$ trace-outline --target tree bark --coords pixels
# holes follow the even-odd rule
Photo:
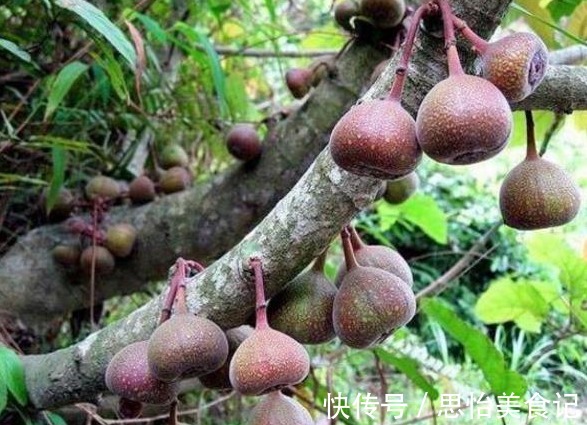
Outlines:
[[[381,181],[368,178],[361,178],[343,171],[334,164],[328,150],[324,150],[286,197],[281,200],[267,217],[234,248],[188,284],[188,306],[190,311],[209,318],[226,328],[242,324],[254,309],[254,290],[246,262],[250,256],[262,257],[267,284],[267,297],[275,294],[329,244],[339,231],[356,213],[371,204],[381,186]],[[162,300],[160,296],[121,320],[93,334],[78,344],[50,354],[24,357],[27,385],[32,403],[38,408],[59,406],[79,401],[93,401],[105,389],[103,375],[108,362],[117,351],[131,342],[147,339],[155,327]],[[432,85],[446,75],[442,42],[424,35],[416,50],[404,102],[411,113],[415,113],[422,98]],[[509,0],[454,0],[459,15],[466,18],[471,26],[484,35],[489,35],[509,4]],[[186,205],[180,206],[179,197],[170,213],[175,219],[158,231],[167,232],[185,242],[196,234],[204,240],[193,242],[203,250],[209,242],[214,229],[206,225],[208,220],[219,223],[219,217],[195,219],[196,225],[176,220],[181,216],[186,217],[189,212]],[[164,268],[172,264],[173,256],[187,251],[187,245],[179,244],[165,249],[169,256],[163,259],[151,258]],[[366,94],[365,99],[379,97],[386,92],[390,84],[380,82]],[[311,120],[306,131],[316,132],[310,128],[320,124],[318,116],[306,117]],[[203,197],[203,206],[212,202],[210,198]],[[390,80],[391,69],[381,78]],[[246,190],[253,187],[243,187],[242,196],[246,198]],[[327,133],[321,131],[319,139],[325,139]],[[472,57],[466,57],[467,64],[471,64]],[[159,236],[168,242],[172,238]],[[285,136],[286,124],[281,128]],[[189,197],[195,195],[185,194],[180,197]],[[230,210],[231,215],[240,211]]]

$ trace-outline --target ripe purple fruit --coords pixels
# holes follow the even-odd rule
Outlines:
[[[403,19],[406,9],[405,0],[361,0],[359,8],[361,15],[371,20],[376,27],[383,28],[389,28],[398,25]]]
[[[337,3],[334,9],[334,16],[335,20],[341,27],[350,32],[354,31],[353,30],[353,26],[351,24],[351,19],[360,13],[358,4],[356,0],[344,0],[341,2]]]
[[[133,204],[140,204],[150,202],[154,200],[156,194],[155,190],[155,186],[153,182],[149,177],[145,176],[139,176],[132,181],[129,186],[128,195],[131,200]]]
[[[309,91],[312,85],[313,77],[313,73],[311,69],[305,68],[292,68],[286,72],[285,78],[287,87],[296,99],[300,99],[304,97]]]
[[[228,151],[236,158],[243,161],[250,161],[259,157],[262,151],[262,147],[259,136],[254,126],[250,124],[236,124],[228,134],[226,143]]]
[[[252,411],[247,425],[313,425],[314,423],[312,418],[308,412],[303,406],[293,399],[284,395],[279,391],[274,391],[265,396],[260,402]]]

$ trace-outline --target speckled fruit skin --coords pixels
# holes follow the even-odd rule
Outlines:
[[[377,27],[384,28],[388,28],[393,27],[399,24],[404,16],[406,10],[406,6],[404,0],[361,0],[360,5],[360,14],[372,20]]]
[[[426,96],[420,106],[416,121],[417,137],[422,150],[433,159],[439,162],[454,165],[464,165],[476,163],[489,159],[505,148],[512,129],[512,114],[508,102],[500,91],[493,84],[482,78],[470,75],[459,75],[450,77],[438,83]]]
[[[284,395],[279,391],[274,391],[263,398],[252,411],[247,425],[313,425],[314,423],[310,414],[303,406],[293,399]]]
[[[320,272],[311,269],[302,273],[289,283],[286,288],[270,300],[267,311],[269,323],[271,327],[288,335],[303,344],[319,344],[329,341],[335,337],[332,321],[332,311],[334,299],[337,291],[336,287]]]
[[[167,194],[181,191],[185,189],[189,186],[191,179],[189,172],[185,169],[180,167],[173,167],[165,171],[165,172],[161,177],[159,184],[162,191]]]
[[[100,275],[107,275],[113,272],[115,267],[115,260],[112,254],[104,246],[96,246],[95,274]],[[92,263],[93,247],[89,246],[82,251],[80,258],[80,267],[82,271],[90,276]]]
[[[294,68],[287,71],[285,76],[286,84],[288,88],[294,97],[294,98],[299,99],[303,98],[309,92],[313,78],[312,70],[304,68]]]
[[[304,380],[309,372],[309,356],[304,347],[288,335],[270,328],[255,329],[250,337],[243,342],[236,352],[230,364],[229,376],[233,388],[244,395],[261,395],[290,385],[294,385]]]
[[[150,371],[147,362],[147,353],[148,341],[141,341],[130,344],[118,352],[111,360],[106,370],[105,377],[106,385],[111,392],[125,398],[132,400],[150,404],[167,404],[174,400],[179,390],[177,383],[166,383],[157,379]]]
[[[509,172],[502,184],[500,192],[500,208],[505,224],[511,227],[521,230],[532,230],[558,226],[568,223],[577,215],[581,202],[581,197],[579,189],[569,174],[557,165],[542,158],[526,159]]]
[[[231,389],[232,387],[229,375],[229,371],[230,363],[236,351],[241,344],[246,339],[252,334],[253,330],[250,326],[244,325],[237,328],[230,329],[226,331],[226,336],[229,346],[228,358],[220,368],[213,372],[203,375],[199,377],[200,382],[207,388],[218,390]]]
[[[348,31],[353,31],[353,28],[350,22],[353,16],[359,15],[359,9],[358,5],[356,1],[350,0],[345,0],[336,4],[334,10],[334,17],[336,22],[343,28]]]
[[[150,202],[154,200],[156,194],[155,190],[155,186],[153,182],[149,177],[145,176],[139,176],[132,181],[129,186],[128,195],[131,200],[134,204],[140,204]]]
[[[169,169],[173,167],[187,167],[189,163],[189,157],[186,151],[179,145],[175,144],[171,144],[166,146],[163,150],[160,157],[160,165],[165,169]]]
[[[413,172],[408,175],[399,179],[387,183],[385,192],[383,197],[389,204],[401,204],[411,197],[418,189],[420,182],[418,175],[414,172]]]
[[[401,106],[398,102],[383,100],[369,100],[354,106],[339,120],[332,132],[330,140],[330,151],[336,164],[345,170],[358,175],[384,179],[393,179],[406,175],[413,171],[421,160],[422,152],[416,140],[415,121]]]
[[[243,161],[250,161],[259,157],[262,151],[262,147],[259,136],[254,126],[250,124],[237,124],[232,129],[227,136],[227,150],[236,158]]]
[[[105,243],[108,250],[117,257],[122,258],[129,256],[131,253],[135,244],[137,236],[137,232],[134,226],[126,223],[121,223],[109,227],[107,230]]]
[[[354,348],[366,348],[382,341],[398,328],[408,323],[414,316],[416,309],[415,297],[411,289],[403,280],[383,270],[371,267],[356,267],[347,273],[335,298],[333,310],[333,320],[336,333],[343,343]]]
[[[109,177],[105,176],[96,176],[90,180],[87,184],[85,188],[85,192],[86,196],[89,200],[93,200],[99,197],[109,199],[117,198],[120,194],[120,185],[113,179]]]
[[[148,343],[148,365],[154,376],[163,381],[168,382],[183,378],[196,377],[219,369],[224,363],[228,356],[228,344],[225,334],[218,325],[208,319],[188,313],[180,313],[174,315],[158,327],[151,336]]]
[[[367,245],[354,251],[355,257],[358,264],[362,266],[378,268],[394,275],[403,280],[410,288],[413,284],[413,276],[410,267],[403,257],[396,251],[388,247],[379,245]],[[336,287],[340,287],[344,278],[347,274],[347,269],[344,263],[339,268],[335,280]]]
[[[547,48],[541,39],[532,33],[520,32],[505,37],[489,44],[487,49],[482,56],[482,62],[483,76],[499,88],[509,102],[513,102],[522,100],[531,94],[542,81],[545,75],[548,64],[548,52]]]

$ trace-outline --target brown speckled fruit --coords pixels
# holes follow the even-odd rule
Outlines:
[[[383,28],[388,28],[393,27],[399,24],[403,18],[406,10],[405,0],[360,0],[360,13],[364,16],[372,21],[376,27]]]
[[[363,242],[355,229],[351,227],[351,242],[355,258],[359,265],[378,268],[388,272],[400,278],[410,287],[413,285],[413,276],[408,264],[402,256],[396,251],[388,247],[380,245],[368,245]],[[335,281],[336,286],[340,287],[343,279],[347,273],[347,266],[343,263],[339,269]]]
[[[164,172],[159,182],[159,185],[162,191],[167,194],[172,193],[178,192],[186,189],[190,185],[191,179],[189,172],[185,169],[180,167],[172,167]]]
[[[416,310],[416,302],[414,294],[411,289],[403,280],[392,274],[378,268],[359,266],[355,260],[351,243],[347,234],[343,239],[346,262],[348,266],[348,271],[335,298],[333,310],[333,321],[336,334],[346,345],[355,348],[365,348],[383,341],[397,329],[406,324],[413,318]]]
[[[305,68],[292,68],[286,72],[285,78],[287,87],[296,99],[300,99],[304,97],[309,91],[312,85],[313,78],[313,74],[312,70]]]
[[[324,265],[324,257],[322,256],[317,259],[312,268],[303,272],[290,282],[285,289],[270,300],[267,312],[269,322],[273,328],[286,334],[303,344],[319,344],[327,342],[335,337],[332,321],[332,308],[337,289],[325,276],[323,271]]]
[[[156,194],[155,190],[155,186],[153,182],[149,177],[145,176],[139,176],[132,181],[129,186],[128,195],[131,200],[134,204],[140,204],[150,202],[154,200]]]
[[[310,414],[303,406],[293,399],[284,395],[279,391],[275,391],[265,396],[260,402],[252,411],[247,425],[313,425],[314,423]]]
[[[251,264],[255,273],[256,299],[256,326],[251,336],[244,341],[236,351],[230,363],[229,376],[233,388],[244,395],[261,395],[290,385],[294,385],[304,380],[309,372],[310,363],[308,354],[302,345],[288,335],[270,328],[267,321],[263,278],[260,260],[252,260]]]
[[[81,252],[79,246],[67,245],[58,245],[53,248],[52,253],[54,260],[60,264],[66,267],[75,267],[79,265],[80,258]]]
[[[226,361],[228,354],[228,343],[225,335],[218,325],[208,319],[188,313],[180,313],[174,315],[158,327],[150,337],[148,347],[148,362],[150,370],[158,379],[168,382],[183,378],[196,377],[217,370]]]
[[[529,96],[542,81],[545,75],[548,64],[548,52],[547,48],[541,39],[533,33],[521,32],[512,34],[488,44],[482,55],[482,62],[483,76],[497,86],[508,100],[512,102],[519,101]]]
[[[228,151],[236,158],[243,161],[250,161],[259,157],[262,151],[262,147],[259,136],[254,126],[250,124],[236,124],[228,134],[226,142]]]
[[[85,188],[85,192],[86,196],[89,200],[93,200],[99,197],[106,199],[112,199],[117,198],[120,194],[120,187],[119,183],[115,180],[109,177],[105,176],[96,176],[90,180],[87,184]]]
[[[396,179],[413,171],[421,160],[422,153],[416,139],[415,121],[402,107],[399,102],[388,100],[369,100],[354,106],[339,120],[332,132],[330,140],[330,151],[336,164],[345,170],[358,175],[386,179]]]
[[[117,257],[122,258],[127,257],[132,251],[136,241],[137,236],[137,232],[134,226],[126,223],[121,223],[111,226],[107,229],[105,245],[110,252]]]
[[[150,372],[147,361],[147,353],[148,341],[141,341],[130,344],[118,352],[111,360],[106,370],[105,377],[106,387],[115,394],[133,401],[151,404],[168,404],[174,400],[179,390],[177,383],[166,383],[159,380]]]
[[[348,31],[353,31],[353,28],[351,24],[351,19],[355,16],[359,14],[359,7],[357,1],[353,0],[344,0],[338,3],[337,3],[334,9],[334,17],[336,22],[343,28]]]
[[[438,162],[456,165],[472,164],[491,158],[505,148],[512,129],[512,115],[508,102],[500,91],[491,82],[479,77],[463,74],[450,77],[438,83],[426,96],[420,106],[416,121],[417,139],[424,152]]]
[[[160,161],[160,165],[165,169],[169,169],[173,167],[187,167],[189,163],[189,157],[187,153],[180,145],[175,144],[171,144],[166,146],[163,150],[161,154]]]
[[[218,390],[231,389],[232,387],[229,376],[229,369],[230,363],[234,354],[243,341],[249,337],[253,330],[250,326],[245,325],[237,328],[229,329],[226,333],[226,337],[228,341],[229,348],[228,357],[224,364],[220,368],[213,372],[203,375],[199,377],[200,382],[207,388]]]
[[[102,246],[96,246],[95,274],[100,275],[106,275],[112,273],[115,267],[115,259],[108,249]],[[82,251],[80,258],[80,266],[83,272],[89,275],[91,274],[92,258],[94,250],[92,246],[89,246]]]
[[[386,189],[383,197],[389,204],[401,204],[411,197],[418,189],[420,182],[420,180],[418,176],[414,171],[406,176],[396,180],[387,182]]]

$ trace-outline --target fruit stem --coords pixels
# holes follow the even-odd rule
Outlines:
[[[170,406],[169,413],[169,418],[168,425],[176,425],[177,423],[177,408],[178,402],[176,398],[171,404]]]
[[[456,41],[453,22],[453,14],[450,6],[447,0],[436,0],[441,10],[442,14],[445,43],[445,49],[447,53],[447,58],[449,74],[451,76],[463,75],[464,73],[459,57],[456,45]]]
[[[400,102],[402,93],[404,87],[414,43],[418,30],[421,19],[429,12],[429,4],[422,4],[414,13],[404,44],[401,57],[395,72],[396,76],[388,95],[387,100]]]
[[[534,122],[532,112],[533,111],[527,110],[525,112],[526,121],[527,143],[527,149],[526,160],[534,160],[539,159],[539,155],[538,155],[536,146],[534,126]]]
[[[456,30],[458,31],[473,45],[474,49],[478,54],[483,55],[486,51],[490,43],[484,39],[477,34],[469,27],[465,21],[459,18],[453,14],[453,24]]]
[[[173,278],[177,281],[173,284],[177,287],[176,300],[177,305],[176,308],[177,313],[183,314],[188,313],[186,301],[186,262],[183,258],[179,258],[176,262],[176,270]]]
[[[341,236],[344,253],[345,261],[347,268],[347,272],[354,268],[358,267],[350,238],[350,234],[348,229],[344,228],[341,232]]]
[[[256,323],[255,328],[260,330],[269,328],[266,310],[267,305],[265,297],[263,272],[261,259],[257,258],[250,258],[250,265],[253,270],[255,279],[256,299]]]
[[[91,329],[95,331],[96,324],[94,318],[95,290],[96,258],[96,254],[98,231],[97,227],[98,225],[98,202],[94,201],[91,215],[93,223],[92,224],[92,253],[91,264],[90,287],[90,319]]]
[[[312,267],[312,270],[319,273],[323,273],[326,259],[328,251],[327,247],[316,259]]]
[[[352,246],[354,251],[356,251],[364,247],[365,245],[357,231],[353,226],[348,226],[349,232],[350,230],[350,235]]]

